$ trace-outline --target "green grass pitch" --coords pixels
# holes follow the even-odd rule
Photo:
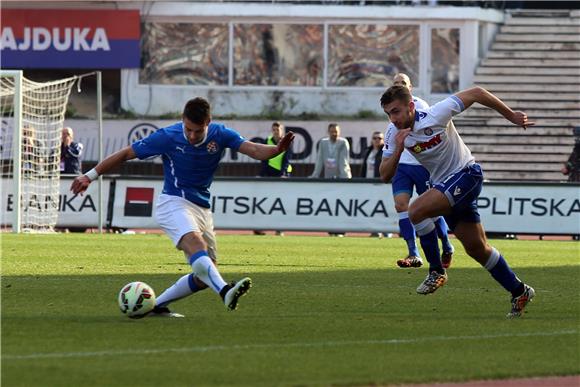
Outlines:
[[[124,284],[137,280],[148,282],[159,294],[189,269],[182,254],[173,248],[168,238],[158,235],[22,235],[2,234],[2,299],[2,386],[189,386],[360,385],[455,381],[580,374],[580,244],[570,241],[492,241],[523,280],[535,287],[537,294],[522,320],[505,320],[509,307],[509,295],[455,243],[457,249],[447,285],[428,297],[415,294],[415,288],[426,276],[426,269],[397,269],[393,263],[406,252],[402,239],[340,238],[300,236],[285,237],[240,235],[219,235],[220,270],[227,281],[250,275],[255,285],[236,311],[228,313],[216,294],[207,290],[175,303],[171,308],[187,316],[183,319],[155,319],[129,320],[117,310],[117,293]]]

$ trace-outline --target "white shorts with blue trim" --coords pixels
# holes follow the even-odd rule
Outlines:
[[[159,225],[170,238],[177,247],[182,237],[189,232],[196,232],[201,233],[203,238],[207,245],[207,250],[211,259],[217,261],[217,245],[214,230],[213,216],[210,209],[202,207],[187,200],[181,197],[165,194],[161,194],[157,201],[155,218]]]

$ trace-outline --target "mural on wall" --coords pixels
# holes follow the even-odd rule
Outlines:
[[[391,79],[396,73],[401,72],[408,74],[415,84],[419,84],[419,26],[413,25],[396,25],[351,24],[347,25],[329,25],[329,49],[328,82],[329,86],[385,87],[391,86]]]
[[[139,74],[139,82],[144,84],[199,85],[228,85],[228,24],[159,23],[144,23],[141,42],[142,50],[142,67]]]
[[[295,24],[235,24],[234,29],[234,85],[300,86],[322,86],[323,50],[323,25]]]
[[[431,33],[431,93],[438,93],[449,94],[459,91],[459,78],[460,30],[457,28],[432,28]]]
[[[283,86],[324,87],[324,29],[322,24],[233,24],[233,64],[228,62],[229,37],[227,24],[212,23],[204,24],[148,22],[144,24],[142,38],[142,66],[139,79],[141,84],[210,85],[259,86]],[[394,73],[405,72],[410,76],[415,84],[419,84],[419,25],[408,25],[347,24],[349,25],[329,25],[328,48],[327,86],[342,87],[389,87]],[[231,64],[233,71],[233,80],[228,80],[228,68]]]

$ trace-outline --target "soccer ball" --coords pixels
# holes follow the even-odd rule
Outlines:
[[[148,313],[155,307],[156,299],[155,293],[151,287],[145,283],[136,281],[126,285],[119,291],[118,301],[121,312],[129,317],[135,319],[144,317]]]

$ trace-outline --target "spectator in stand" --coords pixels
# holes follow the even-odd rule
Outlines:
[[[329,136],[321,140],[319,145],[317,157],[314,170],[310,178],[318,178],[322,172],[324,178],[342,178],[349,179],[352,177],[350,165],[350,146],[348,142],[345,138],[340,137],[340,126],[336,123],[331,123],[328,127],[328,132]]]
[[[284,178],[289,177],[292,171],[292,167],[289,161],[291,150],[289,147],[287,150],[270,159],[261,161],[262,167],[260,173],[260,177],[279,177]],[[276,146],[285,134],[285,130],[284,125],[277,121],[272,124],[271,129],[272,133],[266,140],[266,144]],[[264,230],[255,230],[254,235],[265,235]],[[283,232],[278,230],[274,233],[279,236],[284,236]]]
[[[291,155],[291,151],[290,149],[270,159],[261,161],[262,167],[260,172],[260,176],[265,177],[289,177],[292,171],[292,167],[290,164],[289,159]],[[277,121],[272,124],[272,133],[266,140],[266,145],[277,145],[281,138],[283,138],[285,134],[285,127],[279,122]]]
[[[379,131],[375,131],[372,135],[371,145],[368,148],[363,159],[362,167],[361,168],[360,177],[367,178],[380,178],[379,167],[382,160],[382,151],[384,144],[384,138],[383,133]]]
[[[363,178],[380,178],[379,166],[380,166],[382,159],[382,153],[384,145],[384,138],[383,133],[379,131],[375,131],[372,135],[371,145],[368,148],[363,159],[360,175]],[[379,232],[374,232],[369,235],[375,237],[382,238],[383,234]]]
[[[64,127],[62,130],[61,153],[60,160],[60,172],[66,174],[73,174],[80,175],[82,171],[82,164],[81,157],[83,149],[83,144],[73,141],[74,135],[72,128],[68,127]]]
[[[350,146],[348,142],[345,138],[340,137],[340,126],[336,123],[331,123],[328,127],[328,137],[324,138],[320,141],[315,167],[313,172],[310,178],[319,178],[322,171],[325,179],[335,179],[337,178],[348,179],[352,177],[350,165]],[[339,232],[329,232],[329,235],[334,236],[343,237],[345,233]]]
[[[568,160],[564,165],[561,170],[564,175],[568,176],[568,182],[580,182],[580,138],[577,138],[572,152]]]
[[[21,153],[22,171],[22,175],[27,177],[36,176],[41,170],[39,166],[43,160],[39,155],[40,149],[40,143],[37,138],[36,127],[26,124],[22,128],[22,142]]]

